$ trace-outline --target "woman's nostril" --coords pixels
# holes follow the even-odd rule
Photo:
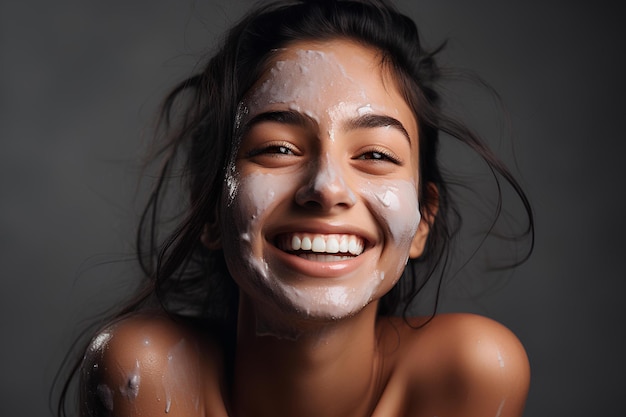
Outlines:
[[[318,209],[322,207],[322,205],[317,202],[313,201],[308,201],[303,205],[307,208],[312,209]]]
[[[330,183],[325,183],[321,185],[317,183],[304,186],[297,191],[295,197],[296,201],[300,206],[312,209],[330,209],[334,207],[350,207],[355,204],[356,198],[353,192],[343,183],[341,185]]]

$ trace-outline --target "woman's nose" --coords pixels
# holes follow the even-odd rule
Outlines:
[[[340,167],[332,162],[330,157],[320,158],[320,159],[311,165],[306,181],[297,191],[295,197],[296,203],[303,207],[328,211],[335,207],[341,207],[348,208],[353,206],[356,202],[356,197],[354,193],[348,185]]]

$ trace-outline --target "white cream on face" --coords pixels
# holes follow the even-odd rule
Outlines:
[[[351,104],[357,101],[367,103],[367,97],[362,89],[350,89],[345,87],[356,82],[348,76],[344,68],[330,55],[320,50],[295,50],[295,58],[288,60],[278,60],[269,71],[268,78],[257,88],[253,92],[247,100],[247,106],[253,115],[256,109],[262,108],[270,104],[287,104],[290,109],[302,112],[319,123],[323,115],[343,112],[347,102]],[[328,96],[340,98],[332,107],[328,107]],[[340,91],[346,94],[342,96],[337,94]]]
[[[300,112],[310,117],[322,126],[325,121],[328,128],[325,132],[330,140],[334,140],[338,122],[350,116],[372,113],[376,107],[372,104],[366,90],[352,77],[347,72],[333,54],[317,50],[308,50],[296,49],[290,59],[276,61],[270,69],[266,78],[247,98],[239,109],[237,119],[241,121],[246,116],[254,116],[260,111],[276,105]],[[352,65],[364,67],[371,66],[371,60],[354,54],[351,58]],[[391,113],[398,114],[397,109],[384,109]]]
[[[389,233],[392,237],[395,244],[400,248],[409,248],[417,230],[421,217],[418,200],[417,187],[413,182],[403,181],[393,181],[391,184],[367,183],[362,190],[362,194],[372,208],[374,213],[387,228]],[[397,264],[397,268],[393,273],[399,277],[402,273],[408,261],[409,255],[408,250],[404,255],[404,262]]]
[[[296,199],[307,199],[307,194],[314,193],[320,193],[329,192],[334,194],[343,193],[348,204],[355,204],[357,200],[356,196],[350,187],[346,183],[345,179],[340,167],[336,165],[329,154],[325,153],[316,161],[311,169],[315,171],[314,174],[309,176],[309,180],[305,187],[301,188],[296,195]]]
[[[231,218],[229,232],[240,239],[225,239],[225,250],[247,255],[227,258],[230,271],[240,285],[250,292],[265,294],[281,305],[309,316],[336,319],[355,313],[369,303],[384,279],[385,271],[380,271],[374,261],[368,269],[371,276],[356,286],[349,280],[326,280],[294,284],[298,277],[282,277],[276,274],[281,272],[271,268],[263,255],[263,248],[259,246],[264,242],[261,226],[266,214],[271,212],[277,205],[294,194],[294,177],[289,175],[255,174],[242,177],[239,183],[237,195],[228,211],[238,214],[237,218]],[[406,225],[405,230],[401,230],[400,219],[416,218],[419,223],[419,212],[417,212],[417,197],[415,193],[405,193],[410,188],[409,184],[387,186],[388,198],[393,199],[393,204],[384,204],[376,197],[381,191],[377,188],[367,197],[378,219],[392,219],[385,226],[406,248],[402,259],[408,258],[408,247],[411,241],[405,237],[416,232],[415,222]],[[403,261],[391,274],[399,276],[404,266]],[[415,199],[411,203],[403,204],[406,197]],[[411,213],[411,208],[415,208],[415,213]],[[369,184],[362,184],[367,189]],[[402,197],[400,190],[405,191]]]
[[[412,240],[420,220],[415,176],[406,179],[369,177],[351,175],[345,159],[331,150],[321,150],[313,162],[299,167],[289,174],[240,170],[234,155],[226,179],[226,193],[229,197],[223,208],[222,231],[224,249],[230,273],[245,293],[287,311],[296,312],[305,317],[329,319],[339,319],[356,313],[375,298],[381,297],[381,286],[387,282],[384,293],[397,281],[407,261]],[[343,193],[347,205],[364,205],[369,213],[385,259],[368,257],[366,263],[352,276],[329,279],[299,276],[297,271],[286,270],[268,254],[267,246],[274,244],[266,239],[264,227],[272,216],[304,192]],[[369,93],[367,84],[352,77],[332,51],[293,49],[281,55],[240,107],[239,117],[243,123],[264,111],[293,110],[305,115],[315,122],[319,128],[318,136],[323,149],[331,148],[340,136],[345,121],[370,113],[379,113],[396,116],[399,110]],[[350,64],[365,68],[372,67],[371,53],[366,56],[352,54]],[[259,328],[270,329],[272,323],[258,323]],[[381,71],[377,64],[374,69]]]

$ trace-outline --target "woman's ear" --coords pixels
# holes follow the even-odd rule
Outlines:
[[[216,250],[221,249],[221,236],[219,228],[218,217],[216,213],[208,222],[204,224],[201,235],[200,239],[202,243],[207,249],[212,250]]]
[[[424,203],[425,204],[418,228],[412,242],[409,254],[410,259],[414,259],[420,257],[423,253],[429,232],[435,220],[439,206],[439,194],[437,186],[433,183],[428,183],[425,188]]]

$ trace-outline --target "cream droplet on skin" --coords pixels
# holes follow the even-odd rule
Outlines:
[[[499,365],[502,368],[504,368],[505,364],[504,365],[504,360],[500,351],[499,349],[497,352],[497,353]]]
[[[503,398],[499,406],[495,417],[500,417],[504,406],[506,401],[506,398]]]
[[[199,399],[190,395],[190,392],[195,392],[200,383],[200,378],[198,373],[199,361],[197,360],[199,353],[199,349],[197,345],[188,343],[184,338],[179,341],[168,351],[167,358],[167,366],[162,376],[162,384],[165,401],[164,413],[168,413],[172,411],[172,407],[179,407],[186,408],[191,404],[197,409],[199,405]]]
[[[125,396],[130,400],[134,400],[138,396],[140,385],[141,378],[140,373],[140,367],[139,360],[135,360],[135,367],[132,372],[128,376],[126,385],[119,388],[121,394]]]
[[[373,113],[373,109],[372,109],[371,105],[368,104],[368,105],[360,107],[357,110],[358,115],[361,116]]]
[[[398,203],[398,199],[396,195],[392,192],[390,190],[386,190],[383,194],[377,194],[377,197],[382,204],[386,207],[390,207],[393,203],[397,204]]]

